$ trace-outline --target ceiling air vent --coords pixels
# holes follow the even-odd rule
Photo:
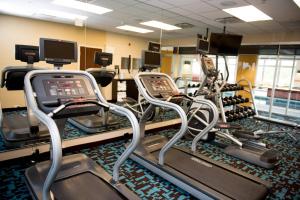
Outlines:
[[[243,21],[235,17],[227,17],[223,18],[219,18],[215,19],[215,21],[223,24],[230,24],[239,23],[243,22]]]
[[[193,24],[187,23],[179,23],[174,25],[183,29],[193,28],[195,26]]]

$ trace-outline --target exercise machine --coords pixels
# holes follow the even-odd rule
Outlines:
[[[245,139],[257,139],[255,133],[252,133],[252,138],[249,131],[240,130],[237,128],[232,128],[229,124],[227,125],[226,115],[224,110],[223,101],[221,93],[222,89],[226,84],[226,80],[219,78],[219,72],[215,67],[211,58],[204,56],[201,57],[202,68],[205,75],[205,78],[198,90],[196,96],[203,96],[206,98],[211,100],[218,106],[222,121],[226,125],[218,128],[209,134],[215,134],[221,137],[226,138],[231,140],[235,145],[227,145],[224,151],[229,155],[233,156],[246,161],[255,165],[269,169],[273,168],[279,160],[277,151],[266,148],[264,144],[256,143],[258,142],[246,141],[242,142],[237,138],[230,134],[229,129],[235,132],[235,135]],[[225,61],[226,69],[228,67]],[[224,57],[225,60],[227,59]]]
[[[119,171],[121,166],[138,144],[140,132],[136,118],[130,111],[122,107],[108,103],[103,97],[93,76],[87,72],[81,71],[53,70],[35,70],[28,73],[25,78],[25,91],[29,107],[31,108],[35,116],[45,124],[49,130],[51,136],[50,151],[51,160],[39,163],[27,169],[25,173],[27,185],[34,199],[44,199],[42,200],[55,199],[87,199],[91,200],[102,199],[140,199],[123,184],[119,182]],[[133,138],[131,143],[115,163],[112,176],[108,174],[105,170],[94,161],[83,154],[75,154],[67,156],[62,156],[62,144],[61,137],[67,118],[71,117],[98,113],[101,108],[105,109],[124,116],[128,118],[131,123],[133,131]],[[61,68],[63,64],[68,64],[77,60],[77,45],[73,42],[40,38],[41,59],[49,63],[54,64],[57,69]]]
[[[150,104],[140,120],[141,138],[139,145],[135,151],[130,157],[133,160],[191,194],[195,197],[201,199],[264,199],[268,193],[268,188],[269,184],[251,175],[247,174],[197,153],[196,150],[197,143],[200,139],[197,135],[192,142],[192,150],[174,146],[186,133],[188,124],[186,113],[180,106],[171,102],[183,97],[180,93],[174,82],[168,75],[161,73],[146,72],[135,75],[135,81],[141,94]],[[165,137],[160,135],[156,135],[145,137],[145,125],[147,116],[155,106],[171,109],[177,112],[181,119],[181,125],[179,131],[169,140]],[[209,105],[214,113],[213,119],[206,128],[202,130],[199,134],[209,132],[216,124],[218,120],[218,114],[216,106],[208,100],[198,100],[205,104]]]
[[[111,115],[106,111],[102,108],[101,111],[95,115],[81,116],[70,118],[68,120],[71,124],[88,133],[95,133],[100,132],[103,128],[104,127],[116,127],[121,124],[119,123],[118,123],[116,118]],[[95,52],[94,57],[94,63],[98,65],[104,67],[102,68],[88,68],[86,71],[93,75],[100,88],[100,90],[105,87],[109,85],[113,80],[116,74],[115,71],[106,69],[106,67],[112,64],[113,55],[111,53],[99,52]]]
[[[36,141],[34,142],[49,139],[49,133],[45,126],[38,121],[29,108],[27,108],[27,113],[24,113],[24,109],[18,108],[11,110],[16,111],[8,114],[1,112],[1,121],[0,119],[1,126],[1,130],[4,141],[7,146],[16,146],[23,145],[29,142]],[[19,91],[24,89],[24,78],[27,73],[33,70],[41,69],[43,68],[37,68],[32,65],[36,62],[39,62],[39,46],[20,45],[16,44],[15,47],[15,59],[27,63],[27,66],[11,66],[7,67],[2,70],[1,84],[1,88],[5,88],[9,91]]]
[[[149,42],[149,46],[147,51],[145,50],[142,51],[141,60],[141,66],[138,71],[144,72],[146,71],[150,72],[153,70],[158,69],[161,65],[161,61],[160,44],[152,43],[154,42]],[[137,100],[127,97],[123,99],[124,103],[124,107],[125,107],[131,110],[136,116],[139,120],[141,118],[144,112],[145,112],[149,105],[149,103],[139,94]],[[149,114],[148,121],[152,121],[154,118],[157,112],[158,111],[154,110],[153,111],[150,116]]]

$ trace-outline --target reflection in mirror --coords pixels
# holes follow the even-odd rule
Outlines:
[[[80,44],[85,44],[86,21],[88,18],[87,12],[77,10],[73,12],[58,5],[53,1],[21,1],[15,0],[13,1],[1,1],[0,4],[1,42],[3,51],[1,54],[0,65],[1,71],[4,75],[2,79],[3,85],[0,90],[0,100],[3,111],[3,123],[1,123],[0,152],[8,151],[18,148],[32,148],[32,145],[40,145],[48,143],[48,131],[44,125],[35,118],[31,111],[26,109],[26,101],[24,97],[23,87],[24,77],[26,73],[34,68],[49,69],[53,69],[53,65],[41,60],[38,62],[32,54],[36,54],[38,59],[39,50],[35,51],[32,46],[39,48],[40,38],[45,38],[70,41]],[[79,58],[77,62],[64,66],[64,69],[79,69]],[[77,137],[75,134],[64,134],[63,139],[71,139]],[[29,45],[27,47],[21,45]]]

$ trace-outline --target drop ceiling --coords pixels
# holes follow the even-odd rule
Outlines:
[[[162,35],[164,39],[189,37],[193,37],[198,33],[205,34],[207,27],[213,32],[221,32],[225,24],[228,32],[240,34],[253,34],[277,32],[286,32],[300,30],[300,8],[291,0],[80,0],[84,2],[87,1],[90,3],[112,9],[114,11],[102,15],[98,15],[56,5],[52,4],[52,0],[1,0],[1,2],[8,2],[16,6],[25,8],[46,9],[50,9],[88,16],[86,23],[86,27],[102,30],[155,39],[159,38],[161,33],[160,30],[138,24],[143,21],[156,20],[175,25],[182,23],[188,23],[193,25],[193,27],[172,31],[163,31]],[[228,20],[236,23],[219,23],[220,19],[232,16],[221,10],[227,8],[249,5],[251,4],[273,18],[273,20],[247,23],[239,20]],[[145,34],[139,34],[117,29],[115,27],[126,24],[154,30],[154,32]],[[70,24],[74,24],[74,22],[41,15],[28,16],[28,17],[57,22]]]

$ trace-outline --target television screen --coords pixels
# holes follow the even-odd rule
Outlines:
[[[238,55],[238,51],[241,45],[242,40],[242,36],[240,35],[227,34],[219,33],[211,33],[210,38],[209,45],[210,43],[209,50],[209,54],[220,55]]]
[[[77,60],[77,43],[75,42],[59,40],[41,38],[40,41],[40,59],[43,60],[54,62],[76,62]]]
[[[95,52],[94,57],[94,63],[104,67],[108,66],[112,64],[113,55],[110,53],[101,52],[97,51],[99,52]]]
[[[148,49],[149,51],[160,52],[160,44],[159,43],[149,42]]]
[[[32,64],[39,61],[39,47],[37,46],[22,45],[16,44],[15,47],[15,59],[18,60]]]
[[[143,65],[146,66],[160,66],[161,64],[161,54],[156,52],[144,51],[143,54]]]
[[[197,45],[197,52],[200,53],[208,53],[209,51],[209,42],[206,40],[205,40],[198,38]]]

